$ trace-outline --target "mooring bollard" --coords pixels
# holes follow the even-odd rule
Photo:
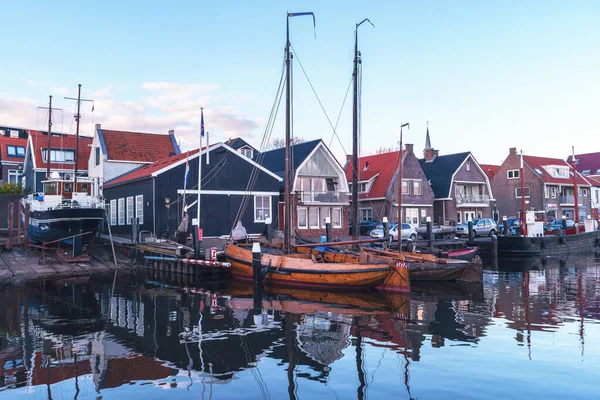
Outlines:
[[[469,240],[471,243],[474,239],[473,224],[472,220],[469,220],[468,223],[468,232]]]
[[[497,260],[498,254],[498,239],[496,235],[493,235],[491,239],[492,245],[492,255],[493,259]]]
[[[201,259],[201,252],[200,243],[202,239],[200,236],[201,229],[200,231],[199,223],[197,218],[192,219],[192,234],[194,245],[195,259]]]
[[[427,238],[429,241],[433,240],[433,233],[431,217],[427,217],[426,220]]]
[[[389,227],[389,223],[387,217],[383,217],[382,222],[383,220],[383,237],[384,241],[383,245],[384,249],[388,249],[390,242]],[[401,239],[399,237],[399,243],[401,243]]]
[[[254,290],[255,294],[259,289],[261,278],[261,248],[259,242],[254,242],[252,248],[253,275]]]
[[[509,230],[507,216],[503,216],[502,218],[503,222],[503,229],[502,233],[503,235],[507,235],[509,234]]]
[[[18,206],[17,217],[17,244],[21,246],[22,222],[21,218],[22,210],[22,203],[21,201],[17,201]]]
[[[326,217],[326,240],[328,243],[331,242],[332,238],[331,229],[331,222],[330,217]]]
[[[565,234],[566,234],[567,225],[567,221],[566,216],[563,215],[562,218],[562,227]]]
[[[267,241],[270,242],[271,242],[272,236],[272,229],[271,225],[272,221],[270,217],[265,219],[265,236]]]

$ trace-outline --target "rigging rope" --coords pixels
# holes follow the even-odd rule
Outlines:
[[[335,127],[336,131],[342,112],[344,108],[347,97],[353,81],[353,77],[351,77],[345,94],[336,122]],[[332,131],[332,134],[328,147],[331,147],[333,140],[335,132],[335,129],[333,133]]]

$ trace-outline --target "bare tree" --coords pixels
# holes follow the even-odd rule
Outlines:
[[[398,152],[399,148],[399,144],[395,145],[397,146],[382,146],[375,150],[374,154],[378,155],[381,154],[393,152]]]
[[[272,150],[282,148],[286,147],[285,146],[285,139],[281,138],[275,138],[268,144],[267,149],[268,150]],[[293,137],[290,144],[293,145],[300,144],[305,142],[305,139],[301,137]]]

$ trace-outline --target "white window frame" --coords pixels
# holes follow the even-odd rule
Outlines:
[[[19,170],[8,170],[7,179],[9,184],[10,183],[19,184],[19,174],[20,176]],[[11,181],[11,178],[14,178],[14,182]]]
[[[115,226],[117,225],[117,201],[116,199],[112,199],[111,201],[110,199],[110,225]]]
[[[466,165],[466,171],[471,171],[471,162],[470,157],[468,160],[467,158]]]
[[[125,198],[119,198],[118,201],[118,225],[125,225]]]
[[[582,192],[583,197],[587,197],[588,196],[588,192],[587,188],[584,188],[583,187]]]
[[[320,217],[322,224],[322,228],[326,228],[326,218],[329,217],[331,222],[331,208],[327,207],[321,207],[320,213]]]
[[[342,208],[340,207],[336,207],[332,208],[332,220],[331,218],[333,228],[342,228],[342,219],[343,215]],[[335,222],[336,220],[334,216],[337,213],[339,213],[339,220],[338,218],[339,223],[337,225]]]
[[[558,191],[556,187],[552,186],[550,191],[551,197],[552,199],[556,199],[557,197],[557,193]]]
[[[422,195],[422,182],[419,180],[414,180],[413,183],[413,195],[417,195],[418,196]],[[418,187],[418,191],[417,189]]]
[[[364,208],[360,208],[360,214],[361,218],[359,222],[363,220],[373,220],[373,215],[372,208],[370,207],[366,207]],[[369,219],[363,217],[363,213],[366,213],[368,210],[368,214],[370,214],[370,218],[367,218]]]
[[[410,193],[409,183],[408,180],[403,179],[402,182],[402,194],[405,195],[409,195]],[[406,192],[404,191],[405,185],[406,183]]]
[[[308,213],[308,224],[310,228],[311,229],[319,229],[320,227],[320,211],[319,207],[310,207]],[[313,210],[316,210],[317,215],[315,216],[317,217],[316,220],[317,221],[316,225],[313,225],[311,222],[311,212],[313,212]]]
[[[526,195],[525,196],[525,198],[530,198],[530,189],[531,188],[526,186],[525,189],[525,195],[528,191],[529,193],[529,195]],[[521,190],[521,187],[517,187],[519,188],[515,188],[515,197],[518,198],[523,198],[520,196],[518,196],[518,190]]]
[[[18,138],[19,136],[19,131],[17,130],[10,130],[10,134],[9,132],[10,138]]]
[[[134,197],[129,195],[126,199],[126,225],[132,225],[132,221],[131,221],[134,215]]]
[[[462,219],[462,214],[461,212],[457,212],[457,224],[461,224],[462,222],[461,223]]]
[[[270,196],[259,196],[255,195],[254,198],[254,222],[257,223],[264,223],[266,222],[266,218],[271,218],[272,212],[272,197]],[[267,207],[262,206],[261,208],[263,211],[263,215],[262,219],[258,219],[257,216],[257,198],[260,198],[259,197],[263,199],[264,202],[264,198],[268,198],[268,217],[265,217],[264,209],[265,211]]]
[[[548,199],[550,196],[550,188],[548,186],[544,186],[544,195],[545,199]]]
[[[246,157],[250,159],[254,158],[253,157],[253,150],[250,148],[241,148],[240,151],[241,154]]]
[[[139,220],[139,224],[142,225],[144,221],[143,219],[144,213],[144,204],[143,195],[138,195],[136,196],[135,197],[135,205],[136,203],[135,215]]]
[[[478,219],[482,219],[483,218],[483,214],[481,210],[478,210],[477,213],[477,217]]]
[[[308,208],[306,207],[297,207],[297,224],[299,229],[308,229]],[[303,225],[301,225],[300,221],[301,221],[300,217],[300,213],[301,211],[304,212],[305,220],[305,224]]]
[[[519,179],[520,177],[520,170],[518,169],[507,170],[507,179]],[[511,178],[511,172],[513,176]]]

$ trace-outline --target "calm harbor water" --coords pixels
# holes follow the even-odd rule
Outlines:
[[[486,270],[483,285],[418,285],[409,296],[389,296],[376,293],[342,294],[267,288],[261,296],[253,296],[249,285],[225,283],[208,287],[181,288],[144,280],[140,274],[121,273],[113,286],[113,276],[28,284],[0,289],[0,398],[105,399],[119,398],[274,399],[377,399],[387,397],[410,399],[596,398],[600,358],[600,263],[596,260],[576,260],[527,266],[504,262],[499,270]]]

